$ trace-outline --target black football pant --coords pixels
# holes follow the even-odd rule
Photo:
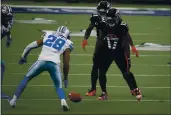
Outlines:
[[[103,49],[101,53],[103,52],[103,56],[102,54],[99,61],[99,80],[100,86],[102,90],[102,92],[106,92],[106,82],[107,82],[106,78],[106,74],[108,70],[108,69],[114,60],[116,64],[122,73],[123,76],[131,90],[136,89],[134,88],[138,88],[137,87],[136,81],[132,72],[129,71],[131,63],[130,65],[127,55],[124,50],[124,49],[119,48],[121,49],[119,49],[115,50],[115,52],[111,50],[107,49]]]
[[[91,74],[91,90],[96,90],[97,78],[98,80],[99,72],[99,68],[98,70],[99,64],[98,66],[99,59],[101,55],[101,51],[102,45],[103,44],[102,41],[98,40],[96,42],[93,58],[93,64]]]

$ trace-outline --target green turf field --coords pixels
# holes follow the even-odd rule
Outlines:
[[[72,40],[74,43],[75,48],[71,55],[71,63],[69,79],[69,85],[66,90],[65,88],[66,94],[72,91],[80,92],[84,99],[79,103],[73,103],[68,100],[71,110],[68,114],[76,114],[80,115],[84,113],[89,114],[147,114],[171,114],[170,109],[171,108],[170,103],[171,90],[170,83],[171,79],[170,72],[171,68],[166,64],[170,61],[170,52],[152,51],[140,51],[140,57],[138,58],[132,55],[132,66],[131,71],[134,73],[139,86],[144,96],[141,102],[136,101],[135,97],[132,97],[126,83],[122,77],[117,67],[113,63],[108,72],[108,86],[109,101],[97,101],[96,99],[101,93],[100,89],[98,88],[96,97],[84,97],[85,94],[90,85],[90,76],[93,52],[94,51],[95,37],[89,37],[89,45],[86,52],[83,51],[81,47],[82,37],[73,37]],[[5,46],[5,40],[2,41],[2,58],[5,62],[6,66],[5,77],[3,83],[2,90],[6,93],[12,96],[18,84],[31,65],[36,60],[41,49],[36,49],[32,51],[28,58],[28,64],[22,65],[17,64],[24,48],[31,42],[40,38],[41,34],[38,30],[49,29],[54,30],[61,25],[67,25],[72,32],[87,28],[89,21],[89,15],[55,15],[45,14],[47,15],[39,14],[15,14],[15,20],[27,20],[38,17],[57,20],[59,24],[20,24],[14,23],[12,31],[13,43],[8,50]],[[57,97],[54,89],[51,85],[53,84],[49,76],[46,72],[36,77],[38,78],[32,80],[18,102],[16,108],[11,108],[6,100],[2,100],[2,114],[9,114],[22,115],[27,114],[67,114],[62,112],[60,106],[60,102]],[[148,42],[164,44],[170,44],[170,17],[146,16],[123,16],[124,21],[128,23],[130,28],[130,33],[131,33],[135,44],[139,44],[143,42]]]

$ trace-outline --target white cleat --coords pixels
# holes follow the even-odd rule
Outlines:
[[[67,104],[65,99],[62,99],[61,102],[61,104],[63,111],[69,111],[70,110]]]
[[[141,89],[138,88],[134,89],[134,90],[136,97],[136,98],[139,102],[142,98],[142,95],[140,90]]]
[[[11,107],[15,108],[16,104],[16,101],[13,99],[9,100],[8,101]]]
[[[140,94],[141,95],[137,95],[136,97],[139,102],[142,98],[142,95]]]

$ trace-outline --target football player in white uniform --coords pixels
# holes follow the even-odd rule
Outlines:
[[[68,28],[64,26],[60,26],[55,33],[51,34],[45,34],[42,39],[35,41],[28,45],[25,49],[19,62],[19,64],[23,64],[27,62],[26,61],[27,56],[32,49],[42,46],[42,50],[37,61],[29,68],[28,72],[23,79],[16,90],[13,97],[9,102],[12,107],[15,107],[17,99],[19,98],[21,94],[24,90],[30,80],[38,75],[42,72],[44,71],[48,71],[54,83],[54,85],[56,89],[56,91],[61,101],[61,105],[64,111],[69,111],[69,108],[66,102],[65,98],[65,94],[62,88],[62,81],[60,69],[60,55],[63,54],[63,71],[64,79],[67,80],[68,76],[69,68],[70,52],[71,52],[73,48],[73,44],[70,40],[70,33]]]

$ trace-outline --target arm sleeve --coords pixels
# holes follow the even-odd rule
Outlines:
[[[128,41],[130,46],[131,46],[135,45],[133,43],[133,41],[131,36],[128,31],[127,35],[128,33]]]
[[[31,43],[24,49],[24,51],[22,55],[23,58],[26,58],[30,51],[33,49],[38,47],[38,45],[36,41],[35,41]]]
[[[94,26],[93,22],[92,24],[91,22],[85,32],[84,39],[88,40],[86,39],[88,39],[90,35],[92,30],[93,30]]]
[[[73,49],[73,43],[72,43],[69,45],[70,51],[73,51],[74,47]]]
[[[129,28],[127,24],[126,23],[122,23],[122,26],[124,30],[124,35],[125,35],[127,40],[126,40],[130,46],[133,46],[134,45],[133,42],[131,35],[129,33]]]

